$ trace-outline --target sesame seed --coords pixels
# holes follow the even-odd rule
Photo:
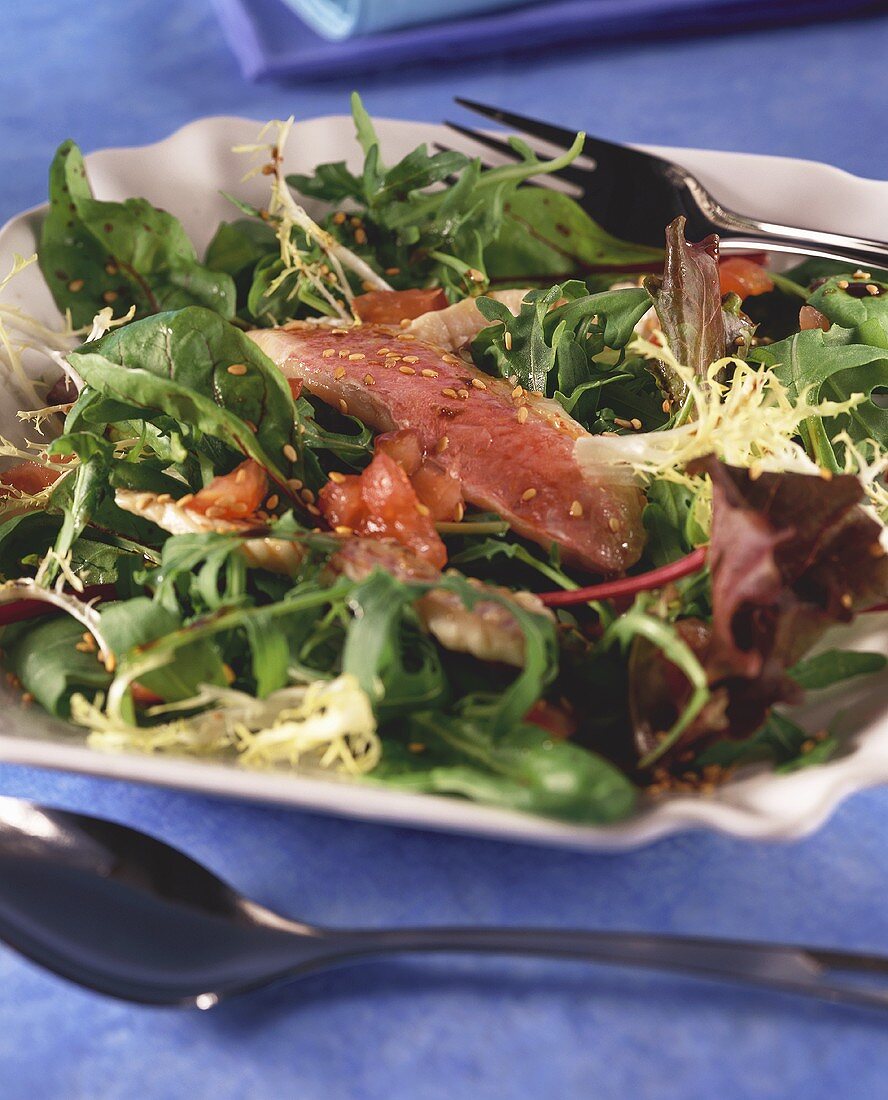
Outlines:
[[[111,262],[110,262],[105,265],[104,271],[110,276],[114,276],[119,273],[119,269],[117,265]]]
[[[231,510],[237,514],[246,514],[249,510],[249,506],[246,502],[240,501],[234,501],[230,506]]]
[[[301,500],[306,503],[314,503],[315,499],[315,494],[308,488],[303,488],[300,493]]]
[[[580,518],[583,514],[583,509],[581,503],[575,499],[571,504],[569,510],[569,515],[574,518]]]
[[[405,375],[415,375],[416,373],[415,369],[412,367],[403,364],[398,367],[399,372]]]
[[[456,391],[452,388],[449,387],[442,389],[442,395],[451,398],[456,399],[457,395]]]
[[[366,232],[362,227],[355,230],[354,238],[357,245],[363,245],[367,243],[367,236]]]
[[[187,506],[194,498],[194,493],[187,493],[182,497],[178,499],[177,504],[181,507]]]
[[[312,515],[318,517],[321,515],[320,509],[313,504],[306,504],[306,510]]]
[[[109,673],[113,673],[116,668],[116,657],[111,653],[107,653],[103,662],[106,669]]]
[[[619,427],[625,429],[631,429],[633,426],[632,422],[633,421],[618,417],[614,417],[614,423]]]
[[[871,273],[858,269],[853,273],[852,278],[858,281],[867,281],[871,279]]]
[[[236,376],[244,376],[247,372],[247,367],[243,364],[232,364],[227,369],[227,373]]]
[[[215,505],[212,505],[206,509],[205,513],[206,517],[212,519],[223,518],[225,514],[225,509]]]
[[[461,501],[457,503],[454,512],[454,518],[455,522],[461,522],[463,518],[465,513],[465,509],[464,505]]]
[[[504,336],[504,343],[506,350],[512,350],[512,335],[510,331],[506,330]]]
[[[843,290],[847,289],[849,285],[849,281],[844,279],[837,282],[837,287]]]
[[[288,479],[287,483],[288,487],[295,492],[297,492],[302,489],[304,484],[302,480],[297,478],[291,478],[293,479]]]
[[[471,281],[480,283],[484,281],[485,277],[483,273],[477,269],[473,268],[469,268],[466,273],[466,274]]]
[[[487,388],[485,383],[480,379],[476,378],[472,378],[471,383],[474,388],[481,390],[486,390]]]
[[[339,404],[339,409],[343,414],[347,415],[349,410],[347,402],[343,399],[340,399]]]
[[[521,501],[527,502],[533,499],[537,494],[537,490],[532,487],[525,490],[521,495]]]
[[[871,283],[867,283],[865,288],[868,293],[872,296],[878,296],[880,293],[880,289],[878,285]]]
[[[156,499],[157,503],[162,504],[166,504],[172,502],[172,498],[171,494],[167,493],[163,493],[158,495]]]
[[[282,448],[282,452],[285,458],[291,462],[295,462],[297,459],[297,453],[294,447],[288,443]]]
[[[102,299],[108,304],[110,304],[117,300],[118,296],[117,292],[113,290],[107,290],[102,295]]]
[[[401,360],[401,355],[393,353],[388,353],[385,358],[385,364],[388,366],[395,365],[393,364]]]
[[[438,378],[438,372],[432,369],[426,368],[420,372],[423,377],[430,378]]]
[[[419,361],[419,357],[414,355],[403,356],[403,362],[410,364],[415,363]]]
[[[435,448],[436,453],[441,454],[446,450],[449,444],[449,436],[443,435],[437,442]]]
[[[339,358],[343,359],[348,357],[348,353],[346,349],[345,349],[338,351]]]
[[[642,423],[640,419],[636,418],[632,418],[630,421],[632,428],[637,431],[642,429]]]
[[[419,501],[417,501],[415,506],[418,514],[424,517],[430,516],[430,509],[426,505]]]
[[[424,752],[426,749],[426,745],[421,742],[409,742],[407,746],[409,752],[416,754]]]
[[[664,399],[661,407],[663,412],[669,414],[671,407],[671,403],[668,399]]]
[[[271,494],[267,499],[265,503],[268,509],[272,510],[278,506],[279,502],[279,496],[276,494]]]
[[[467,400],[469,396],[469,390],[464,388],[460,388],[457,392],[457,394],[460,399]]]
[[[337,225],[341,225],[345,223],[347,216],[344,212],[339,211],[334,214],[332,218],[332,222]]]
[[[333,357],[336,353],[336,349],[332,348],[328,348],[323,350],[322,357],[327,358]]]
[[[840,598],[841,603],[844,608],[849,609],[853,606],[853,599],[850,593],[845,592]]]
[[[511,393],[511,397],[514,399],[521,397],[524,393],[523,387],[520,384],[515,386]]]
[[[371,386],[375,385],[375,379],[373,375],[368,372],[364,377],[364,382],[367,386]]]
[[[442,362],[443,362],[449,365],[460,365],[460,360],[451,354],[447,353],[442,356]]]
[[[334,379],[340,379],[345,376],[346,370],[342,365],[336,367],[334,371]]]
[[[396,339],[404,341],[412,341],[416,339],[415,335],[410,333],[402,332],[396,335]],[[410,319],[406,319],[408,323],[410,323]]]
[[[390,348],[386,347],[382,347],[377,350],[375,354],[379,356],[383,356],[390,353]]]
[[[334,532],[339,535],[344,536],[351,536],[353,533],[353,528],[347,525],[336,525],[334,528]]]
[[[356,215],[352,215],[349,220],[352,227],[356,228],[360,228],[363,224],[362,219]]]
[[[360,361],[365,359],[365,355],[361,353],[352,353],[347,356],[350,361]]]
[[[363,290],[368,293],[375,290],[375,284],[368,280],[364,280],[361,285]]]
[[[333,471],[329,473],[329,480],[336,484],[341,484],[345,482],[345,475],[340,472]]]
[[[68,284],[68,290],[73,293],[77,293],[85,286],[85,279],[73,279]]]
[[[518,422],[522,424],[525,423],[528,417],[528,410],[526,406],[522,406],[522,407],[518,409],[517,416]]]
[[[615,533],[619,531],[621,526],[619,520],[615,517],[610,517],[608,521],[608,525],[611,531]]]

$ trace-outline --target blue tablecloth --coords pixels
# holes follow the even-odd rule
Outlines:
[[[299,1099],[621,1098],[873,1097],[884,1095],[888,1058],[883,1019],[874,1015],[670,978],[529,962],[418,961],[344,971],[198,1015],[131,1008],[73,989],[0,948],[0,1095],[5,1100],[295,1097]],[[284,911],[331,923],[465,921],[541,922],[801,939],[888,950],[888,790],[858,795],[815,837],[789,845],[747,844],[712,836],[686,835],[629,855],[599,857],[372,826],[6,766],[0,768],[0,791],[95,811],[170,838],[254,896]],[[454,91],[623,139],[779,153],[827,160],[864,175],[887,177],[888,18],[724,38],[559,51],[554,55],[398,70],[359,81],[374,113],[437,120],[451,113]],[[0,119],[0,217],[43,199],[45,170],[55,144],[70,134],[89,148],[154,140],[194,116],[231,112],[266,117],[343,111],[351,82],[259,87],[243,83],[205,0],[95,0],[89,7],[52,0],[7,0]]]

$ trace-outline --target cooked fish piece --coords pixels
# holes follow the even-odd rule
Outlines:
[[[643,546],[642,494],[627,476],[604,466],[601,473],[579,466],[574,453],[576,441],[589,435],[555,402],[483,373],[452,354],[421,340],[410,330],[369,324],[350,328],[321,328],[310,323],[293,322],[282,328],[255,331],[249,334],[289,378],[301,381],[307,391],[383,433],[410,427],[418,436],[422,449],[460,481],[466,501],[504,516],[518,533],[548,549],[553,542],[560,546],[563,559],[598,574],[621,573],[638,560]]]

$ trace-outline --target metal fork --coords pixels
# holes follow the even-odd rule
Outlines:
[[[577,201],[596,222],[613,235],[640,245],[662,246],[665,227],[681,214],[687,219],[687,236],[694,241],[717,232],[723,252],[758,251],[809,256],[847,262],[860,267],[888,267],[888,243],[873,240],[762,221],[726,208],[686,169],[676,163],[631,147],[586,135],[583,153],[594,161],[594,168],[576,162],[547,178],[557,178],[579,187],[582,193]],[[456,96],[455,103],[518,132],[566,150],[575,140],[576,133],[561,127]],[[514,161],[520,156],[510,144],[487,133],[448,121],[450,129]]]

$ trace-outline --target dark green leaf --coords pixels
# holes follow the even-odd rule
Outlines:
[[[52,714],[67,718],[70,712],[70,698],[73,693],[82,691],[90,695],[107,688],[111,678],[97,658],[96,652],[81,652],[75,648],[82,638],[83,626],[78,622],[66,616],[39,621],[17,637],[13,644],[4,641],[9,669],[20,679],[25,690],[30,692],[39,704]]]
[[[807,690],[822,689],[856,676],[870,674],[881,671],[888,663],[888,658],[883,654],[871,652],[847,651],[831,649],[800,661],[788,671],[788,675],[800,686]]]

